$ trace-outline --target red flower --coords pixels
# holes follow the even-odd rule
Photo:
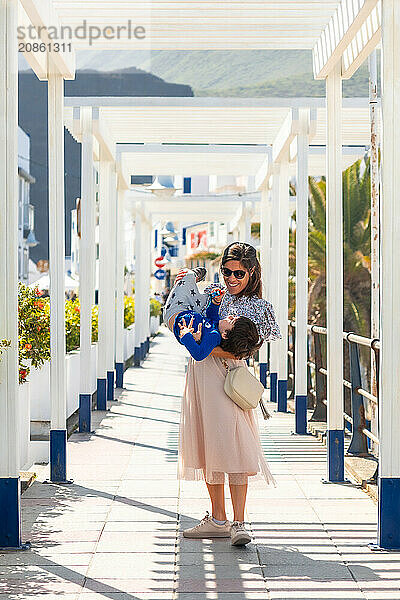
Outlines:
[[[27,374],[27,371],[25,369],[21,369],[20,368],[19,373],[22,378],[25,378]]]
[[[44,305],[43,301],[35,301],[34,304],[34,306],[40,308],[38,309],[42,309],[44,306]]]
[[[76,307],[74,308],[75,312],[80,313],[80,308],[78,307]]]
[[[28,343],[26,345],[25,343],[25,348],[26,350],[30,350],[32,349],[32,345]]]
[[[37,326],[37,330],[38,332],[42,329],[41,328],[40,326]]]

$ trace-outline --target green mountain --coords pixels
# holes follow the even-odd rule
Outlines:
[[[324,81],[314,81],[312,71],[312,53],[307,50],[267,50],[211,51],[83,51],[78,53],[78,68],[88,68],[101,71],[118,70],[133,66],[158,76],[166,82],[190,85],[197,96],[324,96]],[[344,96],[368,96],[368,79],[367,68],[364,64],[351,80],[343,82]]]

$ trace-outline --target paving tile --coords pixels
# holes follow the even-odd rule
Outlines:
[[[269,600],[270,597],[266,591],[251,591],[247,590],[242,592],[216,592],[210,591],[204,592],[178,592],[176,595],[176,600]]]
[[[69,470],[75,481],[72,486],[43,485],[38,481],[22,496],[23,533],[33,541],[33,551],[21,554],[0,555],[0,600],[23,600],[28,597],[73,600],[173,600],[315,599],[400,599],[399,576],[400,553],[372,554],[367,547],[367,542],[376,539],[376,505],[355,486],[324,485],[319,481],[326,470],[326,450],[313,438],[302,439],[290,435],[294,415],[275,413],[268,424],[260,420],[262,444],[278,483],[275,489],[260,479],[250,480],[246,518],[254,539],[244,548],[231,547],[230,538],[215,540],[192,540],[183,538],[182,530],[195,524],[210,508],[206,487],[203,482],[176,481],[180,401],[182,391],[185,360],[178,345],[174,345],[176,353],[170,353],[170,333],[162,333],[141,369],[129,369],[125,374],[126,388],[108,413],[93,413],[94,435],[72,435],[69,441]],[[229,517],[233,513],[227,485],[226,502]]]
[[[115,552],[119,553],[124,552],[128,553],[137,552],[154,552],[159,551],[170,552],[174,551],[176,542],[176,537],[175,533],[170,534],[161,532],[160,533],[148,532],[103,532],[99,541],[97,548],[97,552]]]
[[[259,566],[259,556],[254,545],[250,545],[245,548],[229,548],[228,551],[200,553],[192,552],[181,552],[177,555],[176,560],[177,569],[184,566],[194,566],[202,568],[219,566],[224,565],[230,565],[236,567],[240,564],[242,564],[249,567],[254,565]]]
[[[45,566],[49,565],[58,566],[88,566],[93,556],[93,553],[64,553],[47,554],[29,551],[28,552],[0,554],[0,569],[4,566],[19,566],[28,565]]]
[[[154,599],[160,598],[159,593],[164,593],[173,592],[175,585],[173,579],[168,579],[161,581],[154,579],[119,579],[115,578],[101,579],[102,578],[95,579],[87,578],[82,593],[84,598],[86,591],[91,592],[97,592],[102,594],[107,597],[109,593],[119,593],[124,592],[137,595],[135,594],[142,592],[146,592],[153,595]]]
[[[156,600],[175,600],[175,598],[173,590],[164,592],[160,591],[154,592],[147,592],[135,591],[134,594],[126,592],[112,592],[108,591],[95,593],[84,588],[80,596],[79,595],[80,600]],[[63,596],[61,600],[65,600]]]
[[[334,581],[353,581],[352,575],[349,569],[343,564],[336,564],[329,561],[316,561],[310,560],[308,564],[302,563],[295,565],[291,564],[271,565],[262,566],[263,573],[266,580],[273,578],[279,578],[300,579],[305,578],[311,581],[317,582]]]
[[[249,578],[237,577],[233,579],[226,578],[214,579],[207,579],[203,577],[199,579],[183,580],[177,580],[177,592],[204,593],[208,591],[216,591],[219,593],[227,593],[231,594],[240,592],[245,593],[253,591],[266,591],[265,581],[261,578]]]
[[[134,578],[162,580],[167,579],[174,579],[175,567],[175,553],[138,553],[120,553],[96,553],[90,565],[88,572],[88,577],[95,579],[99,578],[104,579],[108,578],[115,579],[134,579]]]

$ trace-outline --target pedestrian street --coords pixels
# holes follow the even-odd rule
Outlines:
[[[246,517],[254,541],[244,548],[230,546],[230,539],[210,540],[184,539],[180,531],[195,524],[209,508],[204,482],[177,481],[176,476],[181,395],[183,391],[186,357],[167,329],[163,327],[153,340],[148,357],[139,368],[130,368],[125,374],[125,387],[106,412],[93,412],[93,433],[71,435],[68,444],[68,471],[74,482],[70,485],[43,484],[49,467],[43,467],[37,480],[22,496],[23,535],[33,543],[31,551],[3,553],[0,557],[0,598],[11,600],[29,598],[148,600],[257,599],[398,599],[400,595],[400,552],[371,552],[367,544],[376,537],[377,506],[357,485],[322,484],[326,466],[325,447],[313,437],[292,435],[294,416],[289,413],[276,413],[271,402],[272,419],[259,421],[263,446],[278,485],[274,490],[261,481],[250,482]]]

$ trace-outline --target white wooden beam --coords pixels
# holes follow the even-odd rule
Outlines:
[[[117,254],[116,277],[116,317],[115,321],[116,339],[115,348],[116,388],[123,388],[124,358],[124,338],[125,334],[124,325],[124,285],[125,277],[124,273],[125,263],[125,239],[124,235],[125,199],[125,190],[119,187],[118,192],[117,215],[117,230],[116,234]]]
[[[24,44],[24,50],[22,53],[29,65],[36,75],[40,81],[47,80],[48,69],[47,64],[47,52],[40,52],[26,51],[26,48]],[[18,27],[23,29],[24,31],[28,31],[28,27],[32,25],[32,24],[21,2],[18,2]]]
[[[380,42],[381,36],[381,1],[377,5],[368,16],[360,29],[344,52],[342,59],[342,79],[349,79],[361,65]]]
[[[49,166],[48,172],[49,206],[49,251],[50,273],[50,349],[51,353],[50,372],[51,419],[50,442],[50,480],[56,482],[65,481],[67,465],[66,452],[67,435],[66,426],[66,384],[65,361],[66,352],[65,337],[65,285],[64,281],[65,265],[65,213],[64,190],[64,121],[63,117],[64,103],[64,80],[62,75],[50,68],[48,76],[48,144]]]
[[[310,124],[310,111],[306,109],[300,109],[300,129],[297,138],[297,172],[296,183],[297,187],[296,226],[296,314],[295,318],[296,324],[295,347],[295,394],[296,434],[307,434],[307,353],[308,335],[307,331],[308,317],[308,151]]]
[[[398,366],[400,359],[400,314],[398,308],[400,301],[400,279],[398,273],[398,258],[400,250],[400,219],[398,207],[398,175],[400,167],[400,115],[398,107],[400,88],[400,3],[396,0],[385,0],[383,4],[382,25],[382,74],[383,92],[382,96],[383,142],[382,176],[381,241],[382,278],[381,289],[381,347],[379,421],[380,438],[379,455],[379,494],[378,543],[381,548],[398,550],[400,546],[400,530],[397,526],[400,516],[399,492],[400,488],[400,414],[398,404]]]
[[[51,59],[47,68],[60,74],[65,79],[75,79],[75,52],[72,46],[72,41],[69,47],[69,40],[62,39],[61,34],[61,23],[53,6],[52,0],[20,0],[21,3],[30,21],[36,30],[39,42],[42,41],[46,46],[50,43],[52,50],[46,52]],[[21,31],[27,34],[27,29]],[[57,31],[57,37],[52,36]],[[26,38],[26,41],[35,41]]]
[[[279,348],[278,367],[278,411],[283,412],[287,411],[288,366],[287,360],[288,340],[288,280],[289,258],[289,152],[289,148],[287,145],[286,150],[286,155],[281,154],[279,178],[279,241],[278,250],[279,274],[279,285],[277,311],[279,316],[278,320],[281,332],[282,338],[277,344]]]
[[[272,167],[274,163],[279,162],[284,158],[286,159],[289,155],[290,146],[298,132],[299,128],[299,110],[296,108],[291,108],[288,113],[274,141],[270,155],[265,160],[255,177],[256,190],[262,189],[268,186],[269,179],[272,174]]]
[[[82,121],[83,130],[81,152],[81,232],[79,246],[79,287],[80,309],[80,411],[79,428],[80,432],[90,431],[90,424],[92,396],[95,391],[92,387],[91,365],[92,361],[92,309],[94,302],[95,278],[95,184],[93,154],[92,112],[90,107],[85,107],[82,111]]]
[[[18,427],[19,423],[18,412],[18,304],[17,298],[18,280],[17,250],[18,246],[18,177],[18,127],[17,114],[18,96],[17,77],[18,73],[17,60],[17,41],[15,36],[17,17],[17,0],[0,0],[0,187],[0,340],[5,339],[11,341],[11,346],[3,351],[0,362],[0,478],[9,478],[18,479],[20,466],[19,462]],[[15,513],[19,512],[19,500],[15,495],[15,503],[9,510],[15,509]],[[1,495],[4,500],[6,490],[2,488]],[[19,523],[14,523],[19,537]],[[1,545],[8,545],[1,535]]]
[[[368,16],[377,4],[378,0],[343,0],[330,20],[313,49],[313,59],[314,77],[317,79],[324,79],[337,63],[340,63],[344,52],[362,26]]]
[[[99,108],[95,107],[93,109],[93,131],[96,138],[99,144],[104,150],[104,154],[108,161],[109,160],[115,162],[116,158],[116,145],[106,124],[103,119],[101,119]]]
[[[17,17],[17,0],[0,0],[0,190],[0,340],[7,339],[11,345],[4,349],[0,362],[0,500],[2,508],[0,532],[0,546],[21,550],[20,472],[19,441],[19,423],[18,346],[18,156],[18,120],[17,116],[18,96],[18,60],[16,35]]]
[[[342,179],[341,159],[342,147],[341,127],[342,123],[340,110],[342,95],[341,66],[339,62],[329,74],[326,80],[327,110],[327,128],[326,207],[326,246],[327,250],[326,265],[327,311],[327,398],[328,404],[327,435],[328,481],[344,481],[344,431],[343,410],[344,406],[343,385],[343,273],[343,232]]]

